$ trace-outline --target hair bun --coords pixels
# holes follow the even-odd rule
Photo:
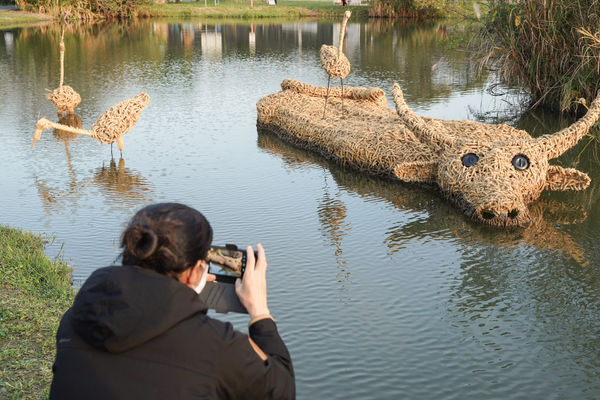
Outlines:
[[[154,230],[147,224],[137,225],[130,227],[129,231],[126,235],[126,246],[132,255],[141,260],[149,258],[156,251],[158,243],[158,236]]]

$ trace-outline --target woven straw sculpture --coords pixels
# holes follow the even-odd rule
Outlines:
[[[323,111],[323,118],[325,118],[325,114],[330,86],[330,81],[331,77],[340,78],[342,93],[342,115],[343,113],[343,102],[344,92],[343,79],[347,76],[350,71],[350,63],[343,51],[342,52],[346,26],[352,12],[348,10],[344,14],[344,18],[340,30],[338,49],[331,45],[322,45],[320,52],[320,58],[322,66],[328,75],[328,80],[327,93],[325,99],[325,103]]]
[[[57,114],[60,119],[65,111],[67,115],[74,114],[74,109],[81,101],[80,95],[71,87],[67,85],[63,85],[64,77],[64,55],[65,51],[64,38],[64,29],[61,34],[60,47],[60,84],[58,88],[47,94],[47,97],[57,109]]]
[[[132,98],[122,101],[111,107],[92,125],[91,130],[76,128],[65,125],[55,123],[44,118],[38,120],[31,147],[41,138],[42,131],[54,128],[68,132],[90,136],[95,140],[105,143],[111,144],[116,141],[119,149],[122,151],[124,146],[123,141],[123,135],[129,131],[137,122],[142,110],[146,107],[150,100],[150,96],[146,93],[141,93]]]
[[[279,136],[300,146],[315,151],[344,165],[379,175],[397,178],[402,181],[439,186],[444,196],[451,200],[475,221],[496,227],[526,226],[533,222],[526,205],[539,197],[543,190],[583,190],[591,183],[587,175],[574,169],[567,169],[549,164],[549,160],[557,157],[577,143],[597,120],[600,113],[600,98],[595,99],[586,115],[568,128],[534,139],[527,132],[504,125],[487,124],[471,121],[442,120],[417,116],[405,103],[400,87],[395,83],[393,92],[397,113],[388,108],[383,91],[375,88],[348,88],[346,122],[340,123],[342,116],[338,107],[327,120],[321,118],[322,93],[326,89],[291,80],[284,80],[281,92],[267,96],[257,103],[258,125],[275,132]],[[340,94],[334,91],[329,95],[334,106],[341,103]]]

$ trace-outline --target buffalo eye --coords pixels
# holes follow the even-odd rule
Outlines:
[[[470,153],[463,155],[461,160],[463,165],[466,167],[470,167],[475,165],[478,162],[479,158],[476,154]]]
[[[515,156],[512,160],[512,165],[518,170],[524,170],[528,168],[530,164],[529,159],[525,156],[520,154]]]

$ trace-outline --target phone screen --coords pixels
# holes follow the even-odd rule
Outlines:
[[[233,277],[242,277],[245,258],[245,254],[243,251],[217,247],[213,247],[208,251],[209,273],[217,275]]]

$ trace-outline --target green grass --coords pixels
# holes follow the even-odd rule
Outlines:
[[[52,375],[51,368],[55,354],[55,335],[61,316],[72,303],[74,294],[70,278],[70,270],[63,261],[49,259],[44,252],[46,242],[42,236],[24,232],[0,225],[0,399],[28,399],[47,398]]]
[[[0,11],[0,28],[5,29],[11,28],[17,26],[22,26],[32,24],[37,24],[41,22],[53,20],[54,16],[47,14],[42,14],[25,12],[21,11],[11,10],[7,10],[5,11]]]
[[[231,0],[221,0],[218,5],[214,5],[214,0],[207,0],[207,7],[204,6],[204,1],[185,3],[156,4],[142,7],[138,15],[144,17],[175,17],[228,18],[243,18],[248,19],[271,18],[297,18],[301,17],[330,18],[341,18],[345,10],[349,9],[353,11],[353,18],[368,17],[368,6],[354,6],[344,7],[337,5],[333,5],[331,1],[301,1],[279,0],[277,5],[268,5],[262,0],[254,0],[254,7],[250,8],[250,0],[241,1]]]

